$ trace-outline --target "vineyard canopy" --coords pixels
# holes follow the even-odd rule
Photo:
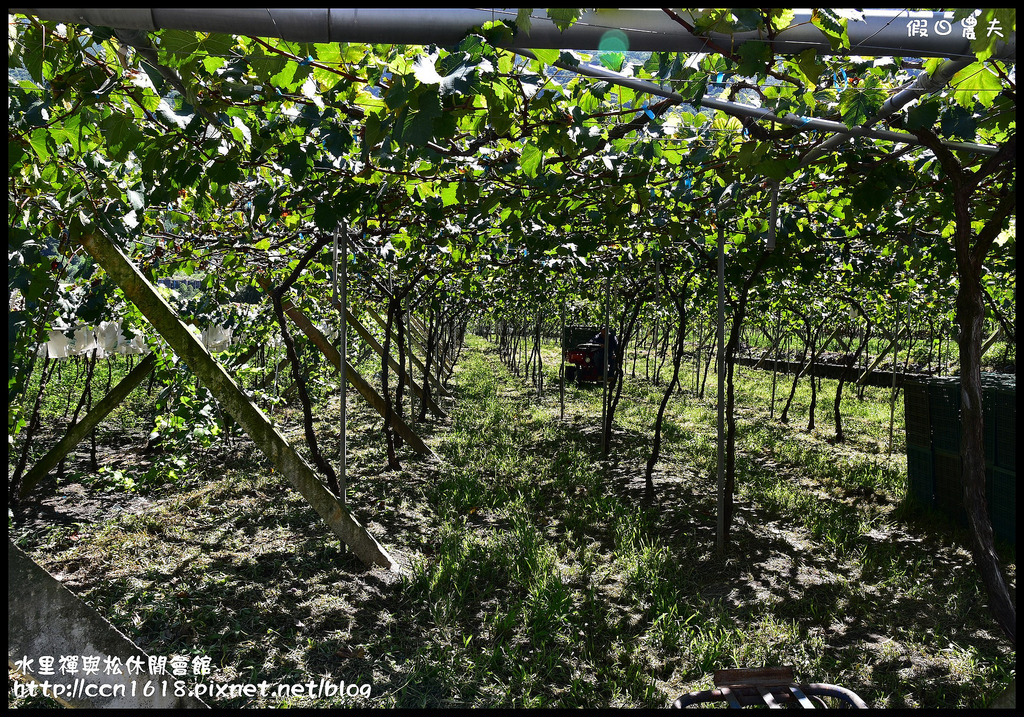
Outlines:
[[[604,278],[614,277],[624,291],[651,275],[654,263],[678,275],[697,268],[705,277],[693,291],[712,296],[716,246],[722,244],[727,309],[738,323],[748,290],[766,298],[857,295],[865,312],[887,312],[920,296],[957,321],[964,383],[964,490],[984,502],[979,369],[985,306],[1012,314],[1015,270],[1015,10],[991,9],[948,12],[716,9],[689,12],[666,10],[169,10],[15,9],[9,20],[9,290],[20,294],[27,309],[10,314],[11,395],[16,398],[25,381],[22,360],[55,323],[97,325],[121,290],[81,256],[81,242],[110,245],[149,278],[200,273],[214,300],[255,284],[258,273],[282,282],[340,227],[355,244],[347,257],[365,284],[390,275],[432,287],[428,304],[501,314],[599,299]],[[311,263],[303,282],[329,280],[329,263]],[[188,319],[204,326],[218,314],[214,301]],[[985,560],[985,527],[975,526],[977,560]]]

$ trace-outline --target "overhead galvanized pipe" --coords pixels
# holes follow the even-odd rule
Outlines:
[[[140,8],[12,8],[9,12],[36,16],[46,20],[142,30],[174,29],[275,37],[298,42],[351,42],[452,45],[490,21],[516,21],[518,8],[471,9],[467,8]],[[863,21],[849,21],[847,31],[851,47],[833,49],[828,37],[811,23],[811,10],[797,10],[790,27],[778,33],[771,42],[773,53],[794,55],[810,48],[820,54],[841,55],[932,57],[973,57],[968,36],[973,27],[952,21],[952,13],[885,10],[864,10]],[[769,40],[758,32],[693,34],[660,9],[601,8],[584,13],[577,22],[562,32],[544,13],[532,18],[529,32],[518,32],[508,46],[589,50],[603,49],[612,40],[621,50],[648,51],[709,52],[712,44],[734,51],[745,42]],[[1015,58],[1015,36],[1011,34],[995,48],[995,59]],[[679,15],[693,27],[693,16],[681,11]]]
[[[780,116],[765,109],[739,103],[707,97],[702,97],[698,106],[719,110],[735,116],[777,123],[807,130],[818,130],[843,134],[845,139],[851,136],[861,136],[873,139],[916,145],[922,144],[916,136],[906,132],[874,129],[869,126],[849,127],[842,122],[801,116],[791,113]],[[586,64],[573,65],[559,61],[552,66],[582,75],[606,81],[638,91],[676,101],[681,104],[687,102],[683,96],[649,81],[629,77],[604,68]],[[969,151],[988,155],[995,154],[999,148],[991,145],[982,145],[974,143],[943,140],[943,145],[954,150]],[[537,60],[536,55],[529,50],[518,48],[513,52]],[[916,90],[910,89],[894,97],[906,96],[901,107],[914,98],[908,95]],[[928,80],[917,78],[922,87],[929,87]],[[960,61],[955,64],[947,63],[950,67],[959,67]]]
[[[387,42],[452,44],[489,20],[515,20],[515,12],[508,9],[387,9],[353,8],[248,9],[12,8],[8,12],[32,15],[49,20],[149,31],[165,28],[268,36],[303,42]],[[929,84],[942,87],[954,73],[974,59],[967,38],[951,37],[955,30],[935,31],[944,23],[953,29],[951,13],[865,10],[864,21],[847,23],[851,44],[849,54],[901,54],[917,56],[933,55],[963,58],[940,68],[943,76],[930,79],[926,75],[889,101],[873,122],[852,129],[843,123],[791,114],[779,116],[761,108],[705,97],[699,104],[737,116],[841,134],[827,142],[839,144],[847,135],[919,145],[919,139],[908,133],[872,129],[870,125],[924,93],[936,91]],[[601,9],[584,14],[572,27],[560,32],[547,17],[534,17],[529,33],[516,35],[516,44],[571,49],[597,49],[608,33],[617,32],[632,50],[707,51],[710,41],[734,50],[745,41],[763,39],[752,33],[703,37],[691,34],[660,10]],[[798,52],[811,48],[831,54],[827,38],[810,23],[809,11],[797,11],[793,27],[778,34],[772,45],[775,53]],[[657,85],[592,66],[554,63],[557,67],[682,102],[682,96]],[[995,154],[997,147],[944,140],[949,149]],[[993,56],[1015,58],[1015,34],[998,45]],[[536,57],[526,49],[514,49],[517,53]]]
[[[927,94],[932,94],[942,89],[961,70],[972,64],[974,58],[947,60],[932,73],[922,73],[911,83],[895,95],[886,101],[875,116],[860,126],[867,129],[897,112],[905,106]],[[806,166],[837,147],[850,137],[845,134],[837,134],[808,151],[801,160],[801,165]],[[999,148],[990,146],[983,152],[979,149],[982,145],[973,145],[968,146],[968,151],[978,151],[985,154],[994,154]],[[964,149],[960,146],[952,149]],[[968,143],[954,143],[960,145]]]

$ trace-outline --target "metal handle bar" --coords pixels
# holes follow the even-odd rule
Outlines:
[[[760,685],[756,686],[748,685],[725,686],[709,690],[691,692],[681,696],[672,704],[673,708],[684,708],[691,705],[708,702],[725,701],[732,707],[741,707],[762,704],[772,707],[794,702],[805,708],[814,708],[809,697],[831,697],[842,701],[844,706],[866,710],[869,706],[855,693],[848,689],[834,685],[822,683],[798,684],[784,684],[768,686]]]

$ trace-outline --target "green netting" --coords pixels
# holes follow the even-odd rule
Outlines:
[[[1015,519],[1016,510],[1015,491],[1015,473],[996,467],[992,467],[987,470],[987,498],[993,530],[997,538],[1015,544],[1016,540]]]
[[[932,446],[937,450],[958,453],[960,448],[960,391],[959,378],[934,378],[929,381],[929,411]]]
[[[908,445],[907,452],[908,474],[908,496],[911,502],[921,506],[930,507],[934,504],[934,480],[931,449]]]
[[[906,435],[908,447],[913,446],[930,450],[931,444],[931,428],[929,412],[929,396],[928,387],[920,382],[907,382],[904,387],[904,400]]]

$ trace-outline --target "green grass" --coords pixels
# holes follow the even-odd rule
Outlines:
[[[805,431],[809,389],[800,389],[788,427],[768,418],[770,376],[743,369],[739,376],[738,491],[733,544],[725,557],[715,557],[715,414],[713,395],[700,400],[687,390],[670,401],[654,502],[644,500],[642,475],[662,388],[634,380],[625,386],[609,461],[600,457],[600,392],[591,387],[567,388],[565,421],[559,421],[556,352],[546,354],[547,389],[539,401],[523,380],[510,376],[488,344],[473,338],[456,375],[448,421],[419,428],[442,461],[424,462],[403,451],[403,471],[387,471],[376,418],[351,402],[350,501],[357,516],[408,568],[399,582],[363,567],[328,536],[310,508],[243,442],[225,463],[203,455],[190,464],[189,478],[151,493],[151,506],[70,528],[14,532],[33,557],[67,581],[112,622],[153,653],[212,656],[216,682],[298,682],[323,675],[373,685],[367,699],[214,699],[216,706],[585,707],[665,707],[681,693],[711,686],[711,672],[722,667],[792,665],[802,680],[844,684],[876,707],[981,707],[1014,675],[1014,654],[991,619],[962,534],[901,508],[906,470],[900,446],[888,457],[888,393],[869,389],[864,403],[850,396],[844,405],[849,441],[830,443],[831,383],[825,380],[817,430]],[[336,449],[335,405],[326,400],[320,430],[328,453]],[[291,412],[278,414],[291,441],[302,440]],[[1011,584],[1015,581],[1015,552],[1002,548]]]

